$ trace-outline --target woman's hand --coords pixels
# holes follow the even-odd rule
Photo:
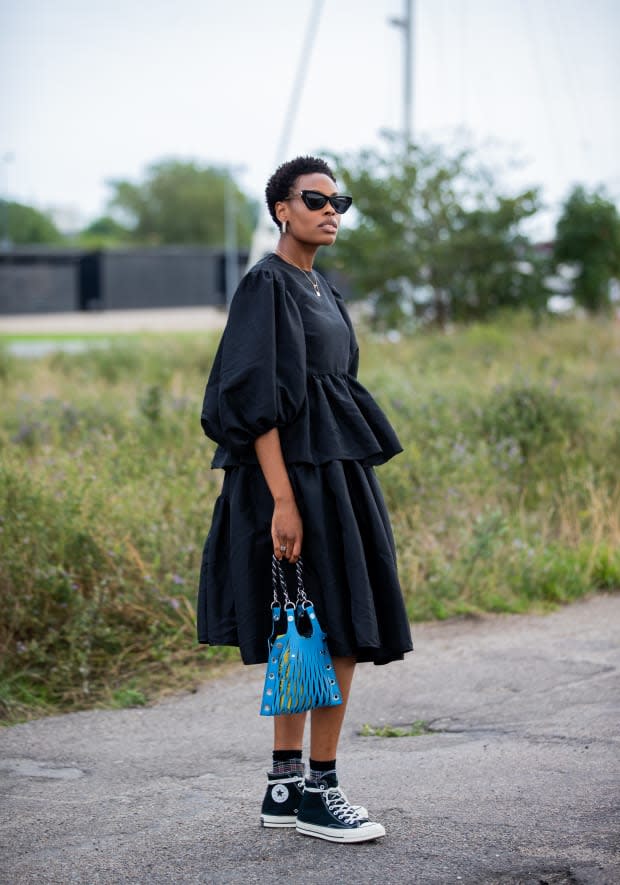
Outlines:
[[[271,530],[274,552],[277,559],[287,558],[294,565],[301,554],[303,535],[303,527],[301,517],[294,498],[288,496],[283,499],[275,499]]]

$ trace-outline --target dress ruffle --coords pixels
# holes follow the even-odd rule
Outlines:
[[[287,464],[306,463],[319,466],[334,460],[356,460],[369,467],[384,463],[403,449],[389,422],[368,391],[353,377],[347,374],[308,374],[306,385],[306,397],[295,420],[279,428],[281,443]],[[258,463],[253,450],[237,453],[221,446],[217,448],[212,467],[229,467]]]

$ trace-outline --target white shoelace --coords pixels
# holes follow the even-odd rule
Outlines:
[[[349,804],[360,820],[364,820],[368,818],[368,813],[365,807],[361,805],[352,805],[349,801],[344,792],[340,786],[331,789],[338,790],[340,794],[346,803]]]
[[[351,825],[360,821],[356,808],[349,803],[344,794],[339,787],[328,788],[324,795],[327,808],[334,816],[347,825]]]

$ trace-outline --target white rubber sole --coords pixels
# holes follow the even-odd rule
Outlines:
[[[380,824],[370,822],[359,827],[339,830],[340,829],[325,827],[304,822],[297,819],[296,831],[301,834],[333,842],[344,843],[358,843],[377,839],[386,835],[384,827]]]
[[[263,827],[278,828],[295,828],[297,821],[297,817],[293,815],[288,816],[266,815],[261,813],[261,823]]]

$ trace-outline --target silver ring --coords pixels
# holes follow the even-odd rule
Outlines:
[[[281,544],[280,548],[280,552],[286,552],[287,547],[285,546],[287,545],[282,546]]]

